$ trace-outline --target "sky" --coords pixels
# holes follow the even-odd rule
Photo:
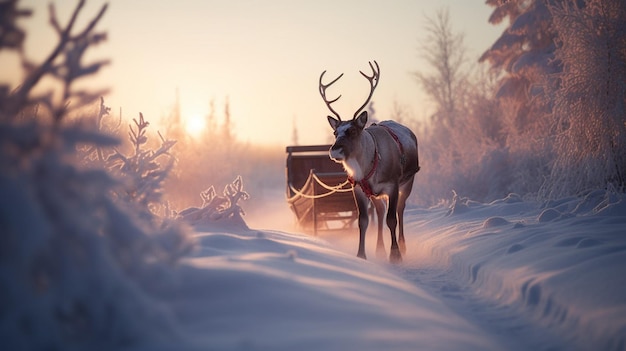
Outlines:
[[[130,1],[111,1],[104,17],[97,28],[108,33],[108,40],[86,54],[86,61],[110,59],[112,63],[89,80],[89,87],[111,89],[104,102],[117,114],[121,106],[124,117],[137,117],[141,111],[148,121],[166,123],[178,93],[182,115],[188,122],[208,115],[210,100],[214,101],[218,122],[222,121],[225,102],[228,98],[235,136],[243,142],[279,145],[291,144],[293,128],[297,127],[299,144],[327,143],[332,134],[326,118],[329,112],[318,92],[319,75],[325,70],[329,79],[345,72],[343,78],[326,91],[329,97],[343,95],[333,106],[344,119],[350,118],[369,94],[369,84],[357,71],[369,72],[368,61],[377,60],[381,71],[380,82],[372,99],[379,120],[385,120],[392,112],[396,103],[417,119],[429,115],[429,103],[411,73],[430,69],[421,61],[419,50],[425,34],[426,17],[434,18],[437,11],[445,8],[449,10],[454,31],[464,33],[468,56],[475,61],[497,38],[503,29],[487,23],[493,9],[480,0],[416,1],[412,0],[384,1],[380,0],[308,1],[277,0],[267,1],[134,0]],[[21,1],[21,7],[34,9],[34,15],[22,22],[27,30],[26,56],[41,60],[57,41],[48,21],[47,0]],[[61,23],[66,23],[77,1],[55,1]],[[92,18],[105,2],[96,0],[88,2],[81,14],[82,24]],[[3,69],[0,81],[18,81],[17,70]],[[0,67],[11,67],[11,59],[0,55]]]

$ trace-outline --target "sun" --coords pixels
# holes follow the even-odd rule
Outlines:
[[[203,116],[198,114],[194,114],[186,118],[185,123],[185,129],[188,134],[195,138],[201,136],[204,131],[206,127],[206,121]]]

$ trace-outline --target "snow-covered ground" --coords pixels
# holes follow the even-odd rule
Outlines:
[[[465,199],[456,201],[450,209],[443,210],[438,214],[413,208],[410,217],[414,219],[408,228],[418,242],[413,246],[416,264],[402,269],[407,278],[428,275],[422,268],[428,266],[445,270],[443,283],[428,285],[445,295],[460,287],[457,298],[471,300],[465,304],[452,301],[471,320],[496,333],[507,349],[626,350],[626,198],[597,190],[581,199],[571,198],[543,204],[525,202],[514,196],[488,204],[473,203]]]
[[[542,204],[525,201],[514,195],[489,204],[475,203],[458,197],[450,205],[427,209],[411,208],[407,210],[407,229],[408,251],[403,264],[394,266],[374,258],[374,232],[370,231],[367,244],[369,262],[356,258],[356,233],[329,233],[314,237],[284,230],[294,222],[282,199],[269,200],[260,217],[252,210],[247,224],[254,229],[197,227],[198,250],[181,264],[177,281],[168,283],[162,298],[179,322],[181,335],[191,348],[223,350],[570,350],[624,350],[626,342],[626,198],[599,190],[587,196]]]

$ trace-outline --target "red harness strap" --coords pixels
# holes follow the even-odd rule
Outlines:
[[[359,185],[368,198],[369,197],[379,194],[374,194],[368,180],[372,177],[375,172],[378,165],[378,160],[379,156],[377,150],[375,150],[373,165],[369,173],[362,179],[356,182],[353,177],[348,177],[348,180],[353,187],[357,184]]]
[[[353,187],[358,184],[364,192],[368,197],[375,196],[379,194],[374,194],[368,180],[372,177],[377,168],[378,164],[378,160],[379,156],[377,150],[375,151],[373,166],[369,173],[362,179],[356,182],[353,177],[348,177],[348,180]],[[384,125],[378,124],[374,124],[371,126],[379,126],[385,129],[395,141],[399,149],[401,157],[401,163],[404,164],[406,159],[403,146],[399,139],[399,137],[394,133],[392,129]]]
[[[390,136],[393,138],[397,145],[399,149],[401,157],[401,163],[404,164],[406,159],[403,146],[399,139],[399,137],[394,133],[392,129],[384,125],[378,124],[376,125],[382,127],[390,134]]]

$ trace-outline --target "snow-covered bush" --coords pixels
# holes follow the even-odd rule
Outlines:
[[[90,128],[95,129],[104,134],[115,136],[120,135],[121,123],[122,119],[120,114],[118,121],[113,121],[110,114],[111,108],[105,105],[103,97],[100,97],[100,101],[98,105],[97,112],[87,115],[81,114],[80,121],[84,123],[87,122]],[[83,165],[92,166],[105,167],[107,159],[112,153],[112,148],[104,148],[97,145],[81,145],[78,149],[79,156],[83,161]]]
[[[113,191],[117,201],[141,210],[144,217],[148,219],[155,219],[154,215],[160,216],[167,218],[171,217],[167,201],[163,201],[163,189],[165,180],[170,174],[174,166],[175,159],[170,152],[176,141],[164,139],[160,132],[156,132],[160,139],[160,146],[155,150],[148,145],[148,137],[147,130],[150,123],[144,119],[143,113],[139,113],[139,120],[133,119],[134,127],[130,123],[128,132],[129,146],[124,148],[131,149],[125,152],[117,144],[113,147],[103,147],[96,145],[86,145],[78,148],[79,156],[87,167],[101,167],[106,169],[121,182]],[[120,135],[121,114],[117,122],[108,117],[111,109],[104,104],[104,99],[101,97],[98,110],[93,119],[87,116],[86,120],[92,122],[96,129],[108,135]]]
[[[54,6],[50,5],[50,23],[58,35],[58,42],[44,63],[34,63],[22,56],[22,67],[26,68],[24,81],[12,91],[8,85],[0,88],[0,241],[0,349],[8,350],[53,349],[74,350],[129,349],[154,344],[173,342],[177,337],[173,318],[157,299],[160,284],[168,281],[171,264],[191,247],[187,235],[177,223],[156,223],[140,216],[136,208],[119,205],[111,195],[116,183],[103,168],[83,167],[77,152],[77,146],[111,147],[118,141],[82,123],[74,123],[68,119],[100,96],[102,91],[91,92],[75,88],[75,82],[96,73],[107,61],[83,65],[83,55],[90,47],[103,41],[107,34],[94,31],[106,10],[106,4],[82,30],[75,27],[85,1],[79,1],[66,26],[60,26]],[[18,9],[15,0],[2,3],[0,50],[20,49],[24,34],[15,23],[19,15],[29,13]],[[32,91],[44,80],[55,81],[48,93],[37,95]],[[54,99],[53,87],[61,87],[61,99]]]
[[[133,147],[132,155],[126,155],[116,149],[114,153],[106,158],[106,166],[123,181],[123,186],[114,191],[118,200],[141,209],[145,217],[150,218],[154,214],[162,213],[166,218],[170,215],[162,202],[163,192],[163,184],[174,164],[174,160],[169,151],[177,141],[164,139],[159,132],[161,144],[157,151],[144,147],[148,140],[146,133],[149,125],[141,113],[139,120],[133,119],[135,126],[129,125],[129,138]],[[168,163],[163,167],[161,158],[168,158]]]
[[[213,185],[199,194],[202,199],[202,204],[200,208],[194,207],[188,208],[182,211],[178,214],[179,218],[188,223],[195,225],[205,225],[215,227],[226,227],[248,228],[242,217],[244,213],[243,209],[238,204],[240,200],[245,200],[249,199],[249,194],[243,190],[243,181],[240,175],[233,182],[225,186],[222,197],[217,194]]]

